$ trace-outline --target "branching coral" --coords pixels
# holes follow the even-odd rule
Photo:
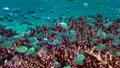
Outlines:
[[[119,62],[120,64],[119,52],[120,54],[120,39],[119,35],[120,21],[114,21],[107,27],[103,26],[104,22],[104,18],[100,18],[102,17],[99,15],[93,20],[97,20],[91,23],[94,24],[94,27],[91,27],[86,20],[86,18],[82,17],[80,17],[76,19],[72,20],[74,19],[72,17],[68,18],[65,22],[70,22],[66,24],[64,29],[64,25],[62,26],[56,23],[52,26],[43,26],[45,25],[40,26],[36,26],[36,28],[35,29],[31,29],[31,31],[23,36],[24,37],[14,36],[9,38],[6,38],[6,40],[10,40],[5,44],[4,39],[1,43],[1,45],[5,46],[7,44],[11,44],[11,48],[7,49],[9,48],[0,47],[0,55],[3,57],[0,57],[1,66],[4,67],[14,67],[14,66],[22,68],[28,68],[26,67],[33,68],[53,68],[55,67],[72,68],[115,68],[120,67]],[[17,61],[19,61],[18,66],[16,64]],[[16,59],[16,60],[13,60],[13,58]],[[15,56],[17,56],[17,60],[16,57]],[[5,66],[4,64],[5,61]],[[12,45],[11,43],[12,41]]]
[[[89,51],[85,51],[85,53],[93,57],[99,61],[99,65],[100,64],[107,66],[109,68],[114,68],[109,64],[108,60],[112,60],[112,57],[109,53],[109,56],[110,58],[107,57],[107,52],[104,56],[104,58],[102,58],[103,54],[101,57],[101,51],[98,51],[97,54],[95,53],[94,52],[95,47],[94,47]]]

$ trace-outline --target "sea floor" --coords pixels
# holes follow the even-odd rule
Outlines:
[[[64,22],[60,21],[61,22],[57,22],[51,19],[50,22],[52,22],[52,23],[48,25],[44,25],[38,24],[32,28],[28,27],[33,25],[24,24],[21,26],[16,22],[12,22],[15,24],[10,26],[14,27],[16,28],[8,28],[5,26],[3,27],[4,24],[6,25],[6,23],[4,23],[0,22],[3,24],[0,27],[0,56],[0,68],[120,68],[120,21],[119,19],[113,20],[109,18],[104,17],[101,15],[98,15],[94,16],[82,16],[75,18],[77,17],[71,17],[64,19]]]

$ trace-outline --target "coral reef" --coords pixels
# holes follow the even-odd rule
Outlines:
[[[108,20],[100,15],[95,16],[97,17],[90,16],[82,17],[82,16],[77,18],[71,17],[64,20],[65,27],[62,25],[56,22],[51,21],[52,26],[46,26],[44,25],[38,26],[34,29],[31,28],[31,31],[29,33],[25,33],[24,36],[20,37],[19,41],[15,42],[12,43],[12,47],[10,48],[8,48],[0,47],[0,67],[3,68],[66,68],[64,67],[73,68],[120,68],[120,30],[119,32],[120,26],[120,20]],[[24,51],[20,51],[21,49],[18,50],[19,45],[20,46],[27,46],[22,50]],[[1,31],[0,35],[4,33],[3,31],[1,30],[0,33]],[[2,29],[4,28],[2,27],[0,27],[0,29]],[[29,50],[27,52],[27,49],[31,49]],[[20,53],[23,52],[25,53]],[[29,55],[28,53],[29,51]]]

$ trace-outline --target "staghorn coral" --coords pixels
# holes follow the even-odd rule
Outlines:
[[[120,20],[112,21],[115,24],[113,24],[108,27],[107,28],[103,26],[104,22],[104,19],[99,15],[94,19],[97,20],[97,23],[93,24],[95,25],[95,27],[91,27],[87,26],[86,18],[82,17],[77,18],[79,19],[71,20],[72,19],[71,17],[67,20],[65,20],[69,22],[69,25],[67,29],[63,29],[58,25],[60,24],[56,24],[56,27],[54,27],[50,30],[48,26],[36,26],[36,29],[31,29],[31,31],[28,35],[27,37],[21,37],[21,39],[17,42],[13,43],[12,48],[10,49],[4,48],[0,48],[0,55],[2,55],[1,59],[0,57],[0,63],[1,61],[0,67],[4,67],[8,68],[12,67],[23,68],[55,68],[53,64],[53,62],[57,61],[58,62],[61,64],[61,68],[67,65],[71,66],[71,68],[120,68],[120,57],[118,56],[114,56],[109,53],[112,52],[108,49],[100,50],[100,51],[95,49],[96,46],[100,44],[104,44],[106,47],[110,46],[114,46],[113,47],[112,50],[120,51],[120,45],[119,43],[117,47],[113,45],[113,41],[114,39],[106,37],[105,39],[104,37],[103,39],[101,31],[99,36],[96,35],[97,30],[100,28],[107,34],[112,34],[115,36],[116,36],[120,33],[116,31],[118,30],[116,29],[120,28]],[[29,37],[35,37],[36,33],[37,34],[43,33],[38,37],[42,37],[40,38],[37,38],[38,42],[39,42],[43,41],[42,36],[43,38],[47,38],[50,42],[54,42],[55,39],[58,32],[60,32],[63,39],[64,40],[59,40],[59,45],[62,46],[58,49],[54,49],[54,47],[49,45],[48,43],[42,44],[40,43],[36,44],[42,48],[38,49],[38,54],[37,56],[29,55],[25,55],[14,51],[15,48],[21,45],[25,45],[29,48],[31,48],[30,44],[29,43]],[[79,65],[75,64],[73,61],[75,56],[81,53],[84,54],[86,58],[85,59],[83,64]],[[76,41],[72,43],[71,43],[67,41],[71,39],[69,36],[64,35],[64,33],[65,31],[68,35],[70,30],[75,30],[76,34]],[[18,58],[16,61],[12,60],[12,56],[13,58],[16,54],[18,57]],[[6,65],[4,65],[4,60],[6,59],[8,60],[8,64]],[[48,50],[41,49],[47,46]],[[54,32],[47,32],[49,31],[53,31]],[[15,63],[18,61],[19,61],[19,63]],[[90,43],[93,42],[93,44]],[[6,56],[6,58],[3,57]],[[44,33],[44,37],[43,35]]]

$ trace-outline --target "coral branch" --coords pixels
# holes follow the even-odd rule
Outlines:
[[[113,68],[107,61],[107,56],[105,54],[105,59],[103,60],[101,56],[101,51],[98,51],[98,54],[96,54],[92,51],[94,51],[94,46],[91,51],[85,51],[85,53],[97,59],[100,63],[98,64],[102,64],[106,66],[107,64],[108,66],[108,68]]]

